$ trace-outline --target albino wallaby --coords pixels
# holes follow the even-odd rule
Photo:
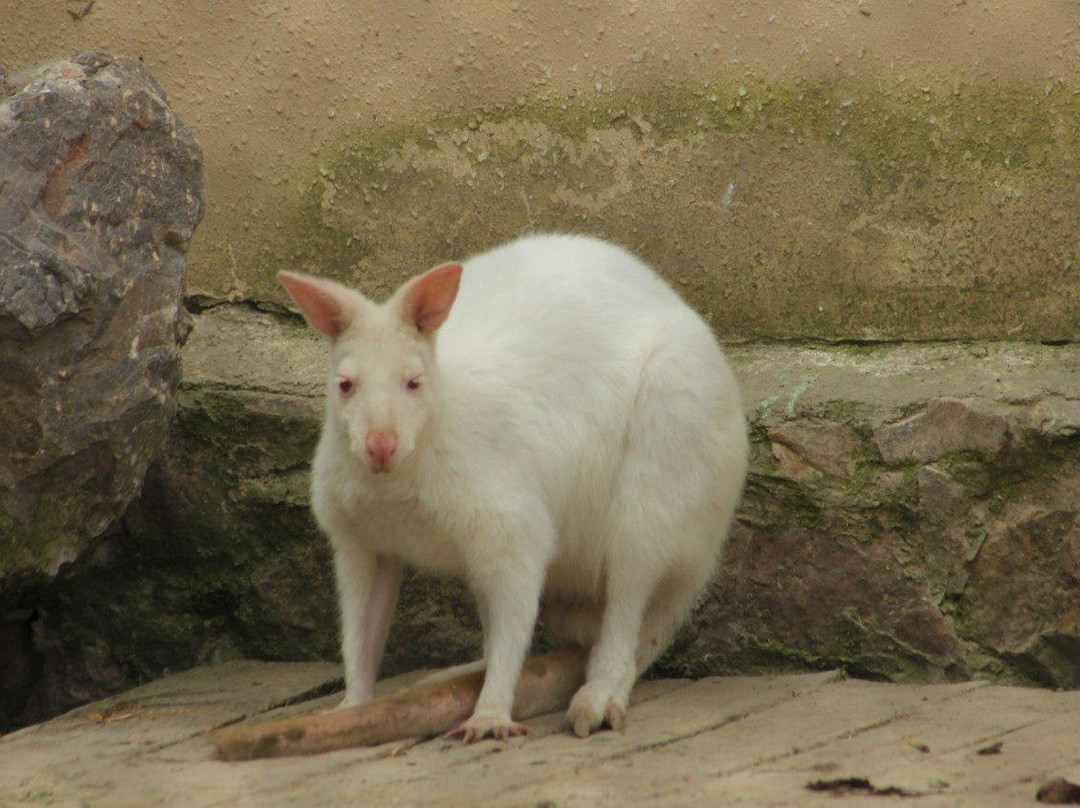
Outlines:
[[[661,279],[628,252],[590,237],[551,235],[527,237],[459,264],[446,264],[410,280],[382,306],[332,281],[286,272],[278,275],[312,327],[332,338],[325,423],[313,466],[313,511],[333,546],[342,620],[347,706],[371,700],[404,564],[463,577],[476,597],[483,629],[486,676],[474,713],[451,734],[469,741],[522,734],[526,729],[511,719],[512,698],[543,599],[543,618],[556,640],[589,649],[586,679],[569,704],[569,721],[577,735],[623,724],[634,680],[660,655],[714,572],[744,481],[748,451],[747,429],[735,380],[710,329]]]

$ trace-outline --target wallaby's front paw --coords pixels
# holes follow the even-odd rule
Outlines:
[[[625,699],[613,694],[610,689],[596,683],[587,682],[577,692],[571,702],[567,716],[574,733],[579,737],[585,737],[605,724],[614,730],[622,730],[625,725],[627,707]]]
[[[442,737],[446,739],[458,739],[470,744],[488,737],[504,741],[512,737],[531,736],[531,730],[523,724],[511,720],[509,715],[500,713],[474,713],[470,718],[457,724]]]

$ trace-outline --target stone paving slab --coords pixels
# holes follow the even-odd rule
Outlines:
[[[1030,805],[1040,784],[1057,776],[1080,782],[1080,693],[992,686],[982,682],[921,686],[851,680],[836,672],[641,682],[635,691],[631,718],[624,733],[602,733],[583,741],[568,735],[561,714],[533,719],[534,739],[464,746],[439,740],[400,742],[309,757],[230,763],[214,761],[206,734],[224,725],[286,717],[333,706],[341,673],[336,665],[233,662],[178,674],[0,738],[0,806],[123,806],[462,805],[534,806],[717,805],[756,806],[866,804],[917,796],[917,805]],[[383,693],[408,684],[416,674],[382,683]],[[832,785],[834,791],[810,791],[811,783]]]

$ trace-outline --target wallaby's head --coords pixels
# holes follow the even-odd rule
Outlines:
[[[458,290],[462,268],[460,264],[445,264],[407,282],[385,304],[377,305],[357,292],[332,281],[282,271],[277,276],[299,306],[309,325],[332,339],[327,418],[334,421],[351,452],[374,473],[390,472],[413,451],[432,411],[439,376],[435,362],[435,334],[448,316]]]

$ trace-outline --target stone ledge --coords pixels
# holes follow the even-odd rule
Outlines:
[[[725,349],[738,374],[750,421],[766,426],[839,406],[873,409],[880,418],[888,418],[935,399],[963,398],[1028,408],[1033,415],[1055,422],[1054,429],[1080,428],[1080,345],[1050,345],[1005,342],[858,345],[731,345]],[[197,315],[183,355],[183,385],[189,389],[243,389],[318,398],[322,395],[326,348],[323,340],[294,317],[274,315],[246,306],[221,305]]]

